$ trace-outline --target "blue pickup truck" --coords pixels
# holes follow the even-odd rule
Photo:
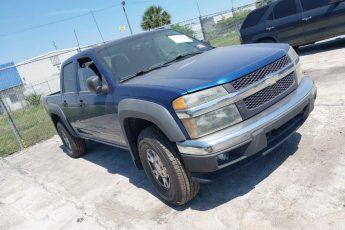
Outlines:
[[[169,29],[163,29],[144,33],[107,43],[79,53],[63,63],[61,73],[61,92],[47,96],[43,101],[69,156],[76,158],[81,157],[86,151],[85,140],[91,140],[129,150],[132,159],[137,168],[143,169],[162,200],[170,204],[181,205],[191,200],[198,193],[200,184],[209,182],[220,175],[225,175],[230,166],[254,155],[265,155],[282,143],[302,125],[313,109],[317,91],[313,81],[302,74],[299,58],[293,48],[286,44],[265,44],[245,45],[217,48]]]

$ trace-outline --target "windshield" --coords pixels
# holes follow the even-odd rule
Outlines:
[[[211,47],[197,40],[172,30],[164,30],[156,32],[148,33],[139,37],[131,39],[128,39],[101,49],[98,53],[100,57],[112,74],[114,79],[121,82],[149,71],[165,65],[200,53],[210,49]]]

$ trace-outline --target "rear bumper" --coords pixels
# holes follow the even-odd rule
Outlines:
[[[226,173],[228,166],[233,165],[255,154],[264,155],[276,148],[295,132],[305,121],[313,109],[317,91],[315,84],[310,78],[304,78],[297,89],[281,101],[257,115],[239,124],[213,134],[194,140],[188,140],[176,144],[179,150],[185,166],[188,171],[192,173],[193,179],[202,182],[209,182],[222,174]]]

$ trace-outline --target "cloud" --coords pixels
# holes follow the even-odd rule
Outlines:
[[[90,9],[89,9],[83,8],[85,9],[71,9],[61,10],[53,11],[48,13],[49,16],[54,16],[65,15],[78,14],[90,12]]]

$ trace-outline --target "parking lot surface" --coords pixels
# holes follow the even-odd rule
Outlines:
[[[0,229],[208,229],[345,229],[345,39],[339,38],[306,47],[300,49],[303,70],[315,80],[318,88],[318,97],[315,109],[303,127],[278,149],[267,156],[233,171],[229,176],[210,184],[202,185],[199,195],[191,202],[181,207],[171,207],[161,202],[146,179],[143,171],[138,171],[134,166],[127,151],[90,142],[88,154],[80,159],[71,159],[64,153],[60,139],[56,137],[21,152],[0,160]]]

